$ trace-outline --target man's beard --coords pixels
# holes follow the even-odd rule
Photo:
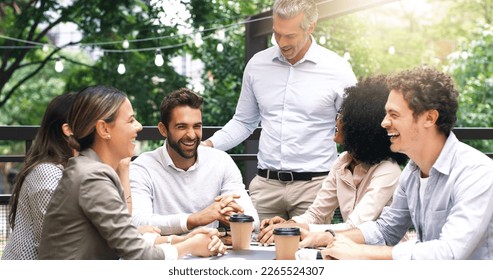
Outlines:
[[[181,147],[179,141],[181,141],[181,139],[178,141],[174,141],[173,137],[168,131],[168,137],[167,141],[170,147],[177,153],[182,157],[188,159],[196,158],[198,146],[200,145],[200,139],[198,138],[195,139],[195,146],[193,150],[193,152],[189,153],[185,152]]]

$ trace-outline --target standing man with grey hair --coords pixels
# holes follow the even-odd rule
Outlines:
[[[249,186],[251,198],[259,214],[263,226],[270,224],[269,218],[279,216],[288,219],[294,216],[303,214],[312,203],[315,197],[337,156],[336,145],[333,141],[336,114],[342,103],[344,88],[354,85],[357,81],[349,63],[335,53],[318,45],[312,35],[318,18],[318,12],[315,2],[311,0],[277,0],[273,7],[273,31],[278,46],[274,46],[258,53],[249,61],[244,71],[242,89],[234,116],[224,127],[204,143],[222,150],[229,150],[242,142],[261,124],[262,130],[259,142],[258,163],[258,173]]]

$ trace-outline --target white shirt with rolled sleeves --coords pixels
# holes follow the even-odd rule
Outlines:
[[[178,168],[174,165],[166,149],[166,142],[162,146],[153,151],[142,153],[130,164],[130,181],[133,207],[132,222],[135,226],[152,225],[161,228],[161,234],[181,234],[191,231],[187,227],[187,220],[190,215],[203,209],[212,204],[217,196],[228,194],[237,194],[241,196],[236,202],[244,208],[246,214],[254,217],[254,228],[258,231],[259,223],[258,215],[243,184],[241,173],[232,158],[225,152],[200,145],[198,149],[198,158],[196,163],[186,171]],[[206,226],[215,228],[219,225],[217,221]]]
[[[312,43],[304,58],[292,66],[281,54],[278,46],[274,46],[258,53],[249,61],[244,71],[242,89],[233,118],[209,139],[217,149],[226,151],[236,146],[246,139],[261,123],[262,129],[259,141],[258,167],[262,169],[279,170],[287,170],[297,172],[320,172],[329,171],[337,156],[336,146],[333,140],[336,114],[343,101],[344,88],[354,85],[357,81],[349,63],[335,53],[318,45],[312,36]]]
[[[394,194],[392,204],[384,209],[378,221],[365,223],[359,226],[367,244],[394,245],[392,253],[394,259],[493,259],[493,161],[481,152],[461,142],[451,132],[438,158],[432,167],[423,198],[423,203],[420,202],[419,188],[420,184],[420,169],[412,162],[408,163],[401,176],[399,185]],[[413,223],[417,233],[417,239],[405,242],[398,243]]]

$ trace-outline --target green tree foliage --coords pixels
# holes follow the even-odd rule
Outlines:
[[[134,1],[128,0],[118,1],[118,4],[111,4],[107,1],[74,1],[70,4],[66,4],[56,1],[43,0],[41,1],[11,1],[0,4],[0,15],[2,22],[0,45],[14,48],[2,49],[0,69],[0,107],[3,107],[16,91],[21,86],[39,73],[48,63],[53,61],[56,55],[64,48],[70,45],[78,44],[80,42],[70,42],[62,46],[57,46],[46,52],[40,52],[40,46],[44,43],[48,43],[48,33],[61,24],[70,22],[77,25],[87,38],[91,37],[88,33],[107,35],[112,32],[111,27],[105,24],[106,19],[114,19],[116,27],[127,19],[119,14],[122,8],[129,9]],[[11,78],[22,68],[29,69],[21,76],[6,90],[7,83],[12,82]],[[97,14],[98,18],[91,16]],[[33,44],[27,42],[35,42]]]
[[[213,125],[222,126],[233,116],[241,88],[241,83],[245,62],[245,31],[244,26],[241,22],[245,21],[247,16],[255,14],[270,8],[272,1],[268,0],[240,1],[233,1],[225,0],[211,1],[191,0],[188,6],[192,14],[193,26],[197,28],[212,29],[202,35],[210,38],[199,48],[192,49],[194,56],[204,62],[205,66],[203,77],[204,89],[203,96],[205,101],[203,119],[205,125]],[[218,44],[222,44],[223,50],[218,52]],[[227,28],[215,29],[223,26]]]
[[[107,1],[101,0],[83,0],[63,1],[41,0],[36,1],[15,0],[0,3],[0,35],[42,43],[56,42],[56,27],[62,23],[73,23],[82,34],[81,41],[66,43],[82,46],[78,51],[70,51],[62,45],[43,53],[40,46],[33,49],[1,49],[0,80],[0,124],[36,124],[41,117],[42,109],[53,96],[64,92],[79,90],[86,85],[103,83],[125,90],[133,103],[138,119],[145,125],[155,125],[158,118],[158,108],[163,96],[176,88],[190,86],[190,81],[182,74],[177,73],[171,63],[172,58],[188,55],[204,63],[203,88],[198,91],[205,97],[204,114],[204,125],[224,125],[233,115],[241,88],[241,80],[245,63],[244,25],[240,23],[248,17],[271,8],[272,0],[233,1],[225,0],[206,1],[198,0],[141,1],[137,0]],[[327,38],[323,45],[341,55],[348,51],[351,55],[350,61],[357,76],[394,72],[421,64],[446,65],[446,55],[461,46],[469,53],[472,48],[472,39],[482,35],[473,32],[479,18],[486,23],[491,22],[493,0],[428,0],[433,6],[433,12],[428,15],[417,9],[419,1],[401,0],[397,8],[389,9],[387,5],[332,19],[319,21],[314,36],[319,43],[322,36]],[[461,108],[475,107],[475,115],[460,113],[460,125],[488,125],[489,115],[483,116],[488,103],[487,89],[478,92],[475,87],[484,86],[490,77],[487,70],[467,70],[467,75],[456,69],[466,69],[456,60],[451,62],[455,77],[464,89]],[[474,55],[468,54],[468,59],[490,61],[486,43],[482,54],[476,49]],[[53,71],[54,59],[59,55],[64,58],[65,69],[61,74]],[[161,49],[165,63],[161,68],[154,65],[154,50],[157,46]],[[29,44],[0,37],[0,46],[25,46]],[[178,18],[172,8],[182,4],[187,14]],[[117,74],[116,69],[122,58],[128,71],[123,75]],[[203,36],[203,45],[195,45],[193,41],[198,32]],[[130,48],[124,49],[121,43],[125,39],[130,40]],[[395,54],[388,53],[391,46],[395,48]],[[466,96],[474,89],[474,98]],[[91,56],[85,54],[85,50],[92,51]],[[103,45],[96,45],[101,42],[113,42]],[[477,103],[482,92],[482,102]],[[183,31],[195,30],[192,34]],[[217,50],[220,43],[223,51]]]
[[[453,77],[459,91],[459,108],[457,126],[464,127],[493,127],[493,116],[491,112],[493,100],[493,0],[458,0],[454,1],[446,0],[436,0],[435,2],[450,4],[445,8],[446,14],[443,20],[434,26],[436,37],[440,36],[454,43],[454,52],[449,55],[445,68]],[[493,142],[486,140],[468,140],[467,143],[483,151],[493,152]]]
[[[492,112],[493,104],[493,25],[489,24],[483,24],[477,28],[471,41],[463,45],[462,49],[450,55],[450,62],[447,70],[452,74],[457,84],[460,93],[459,98],[460,102],[458,118],[458,126],[471,127],[493,127],[493,116]],[[488,141],[471,141],[471,144],[483,150],[493,151],[493,143],[488,143]]]
[[[177,55],[182,51],[178,48],[166,48],[166,46],[179,44],[188,41],[186,36],[174,36],[177,32],[177,24],[171,25],[158,24],[158,11],[142,1],[136,0],[108,1],[100,0],[58,1],[42,0],[40,1],[11,1],[0,5],[1,34],[0,45],[6,47],[1,49],[0,80],[0,109],[5,116],[0,121],[7,124],[27,124],[14,112],[23,110],[22,100],[28,99],[33,107],[44,108],[53,96],[68,91],[77,91],[86,86],[94,84],[107,84],[126,91],[134,104],[136,112],[145,125],[156,125],[156,112],[164,93],[187,85],[186,78],[175,72],[169,58]],[[64,23],[72,23],[82,35],[82,40],[58,45],[56,38],[57,27]],[[55,58],[59,56],[64,59],[65,69],[61,74],[44,69],[53,67]],[[161,47],[166,64],[159,68],[154,65],[154,48]],[[116,73],[120,58],[124,60],[127,70],[123,76]],[[30,124],[37,124],[42,116],[30,111],[23,112],[33,115],[25,120],[39,120]],[[122,42],[125,38],[131,42],[128,50],[123,49]],[[95,60],[82,54],[89,50],[93,55],[99,53]],[[48,51],[41,51],[42,44],[53,44]],[[67,48],[73,45],[79,46],[78,51],[71,51]],[[34,98],[38,93],[42,98]],[[26,42],[33,42],[39,45],[34,45]],[[110,42],[103,45],[99,42]]]
[[[436,33],[434,34],[438,37],[453,39],[455,41],[463,39],[470,39],[473,35],[472,31],[476,29],[479,21],[488,24],[493,23],[493,0],[430,0],[430,2],[438,5],[438,10],[442,11],[440,22],[434,26]]]
[[[363,77],[373,74],[392,73],[422,64],[437,65],[438,61],[436,47],[429,27],[437,23],[439,19],[423,13],[417,8],[417,4],[412,1],[400,1],[389,5],[383,5],[340,17],[319,21],[317,30],[314,35],[318,39],[323,36],[326,40],[325,46],[342,56],[346,51],[350,53],[350,62],[357,77]]]

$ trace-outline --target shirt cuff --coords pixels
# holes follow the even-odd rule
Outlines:
[[[147,232],[143,234],[142,235],[142,236],[147,245],[153,246],[155,242],[156,238],[160,236],[158,233],[151,233]]]
[[[224,141],[222,142],[220,141],[220,137],[219,137],[214,134],[209,138],[205,140],[207,140],[211,141],[213,145],[213,147],[217,149],[222,150],[224,149],[223,145]],[[223,133],[225,132],[220,132]]]
[[[163,251],[165,256],[165,260],[178,260],[178,252],[175,246],[168,244],[160,244],[156,246],[160,247]]]
[[[289,218],[297,223],[302,223],[309,224],[309,222],[301,216],[294,216],[291,218]]]
[[[187,224],[188,219],[191,214],[184,214],[180,219],[180,224],[181,230],[185,233],[189,232],[190,231],[192,230],[190,229],[188,229]]]
[[[376,224],[377,223],[373,221],[369,221],[359,225],[358,227],[364,236],[365,244],[372,245],[385,245],[385,241],[380,233]]]
[[[392,258],[395,260],[410,260],[412,259],[412,255],[413,249],[415,245],[418,241],[416,240],[412,240],[408,241],[399,243],[393,247],[392,252]]]

